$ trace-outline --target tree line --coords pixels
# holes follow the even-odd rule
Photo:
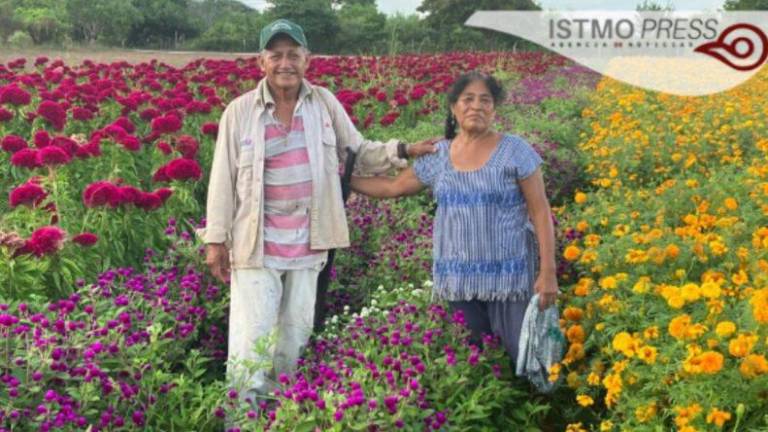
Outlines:
[[[258,51],[259,30],[267,23],[279,17],[292,19],[304,27],[312,52],[326,54],[376,54],[396,52],[434,52],[450,50],[483,50],[506,49],[518,42],[515,38],[498,33],[468,28],[462,25],[474,10],[535,10],[539,8],[534,0],[483,0],[468,2],[461,0],[423,0],[417,14],[389,16],[379,11],[374,0],[270,0],[264,11],[255,10],[236,0],[0,0],[0,45],[94,45],[139,48],[188,49],[249,52]]]
[[[263,11],[255,10],[236,0],[0,0],[0,45],[20,46],[33,45],[92,45],[121,47],[253,52],[258,50],[259,31],[267,23],[279,17],[292,19],[305,28],[312,52],[327,54],[375,54],[405,52],[437,52],[453,50],[494,50],[532,46],[509,35],[465,27],[463,23],[476,10],[540,10],[537,0],[422,0],[417,14],[388,16],[378,10],[375,0],[270,0]],[[727,10],[768,9],[768,0],[726,0],[723,7]],[[671,6],[648,0],[644,0],[637,8],[645,10],[670,10]]]

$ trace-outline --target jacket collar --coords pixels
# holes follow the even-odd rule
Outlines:
[[[273,98],[268,88],[266,78],[263,78],[258,84],[255,90],[255,103],[262,108],[266,107],[269,104],[274,104]],[[310,97],[315,91],[315,86],[310,83],[307,79],[303,79],[301,87],[299,91],[299,99],[300,101],[307,97]]]

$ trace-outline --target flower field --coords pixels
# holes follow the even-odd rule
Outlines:
[[[327,303],[332,316],[303,358],[297,375],[279,377],[280,389],[260,406],[246,406],[224,382],[228,292],[208,275],[193,229],[203,224],[207,178],[220,115],[227,102],[252,87],[263,76],[254,59],[197,60],[179,68],[156,60],[138,64],[85,61],[78,66],[44,58],[0,64],[0,386],[0,430],[223,430],[226,419],[237,430],[449,430],[453,431],[500,430],[766,430],[768,409],[768,192],[767,75],[763,72],[742,88],[708,98],[676,98],[630,89],[552,55],[527,52],[380,57],[326,57],[313,59],[307,78],[332,89],[364,135],[373,139],[401,138],[413,142],[443,133],[445,91],[460,72],[479,69],[494,73],[508,87],[508,103],[498,109],[497,128],[526,137],[543,157],[547,190],[557,218],[562,325],[570,347],[551,377],[563,382],[554,396],[540,396],[512,375],[508,361],[491,337],[482,349],[467,342],[462,316],[430,301],[431,240],[434,205],[428,193],[398,201],[377,201],[354,195],[347,204],[353,247],[338,253]]]

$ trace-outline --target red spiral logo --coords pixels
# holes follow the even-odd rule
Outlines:
[[[756,26],[746,23],[730,25],[721,33],[716,41],[704,43],[693,50],[714,57],[729,66],[740,71],[749,71],[760,67],[768,57],[768,38],[762,30]],[[751,59],[757,55],[756,60]]]

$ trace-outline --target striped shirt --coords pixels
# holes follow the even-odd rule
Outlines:
[[[310,249],[310,233],[309,229],[312,191],[312,181],[301,113],[301,103],[298,103],[290,129],[274,118],[274,104],[265,115],[264,216],[264,267],[282,270],[320,268],[326,259],[326,251],[314,251]]]
[[[436,298],[454,301],[475,299],[488,301],[499,300],[527,301],[531,296],[538,266],[538,249],[533,226],[529,219],[527,206],[518,182],[534,173],[543,160],[524,139],[517,136],[504,135],[484,166],[474,171],[457,171],[450,162],[448,140],[437,143],[438,152],[418,158],[412,167],[419,181],[432,189],[437,205],[433,236],[433,271],[434,283],[433,294]]]

